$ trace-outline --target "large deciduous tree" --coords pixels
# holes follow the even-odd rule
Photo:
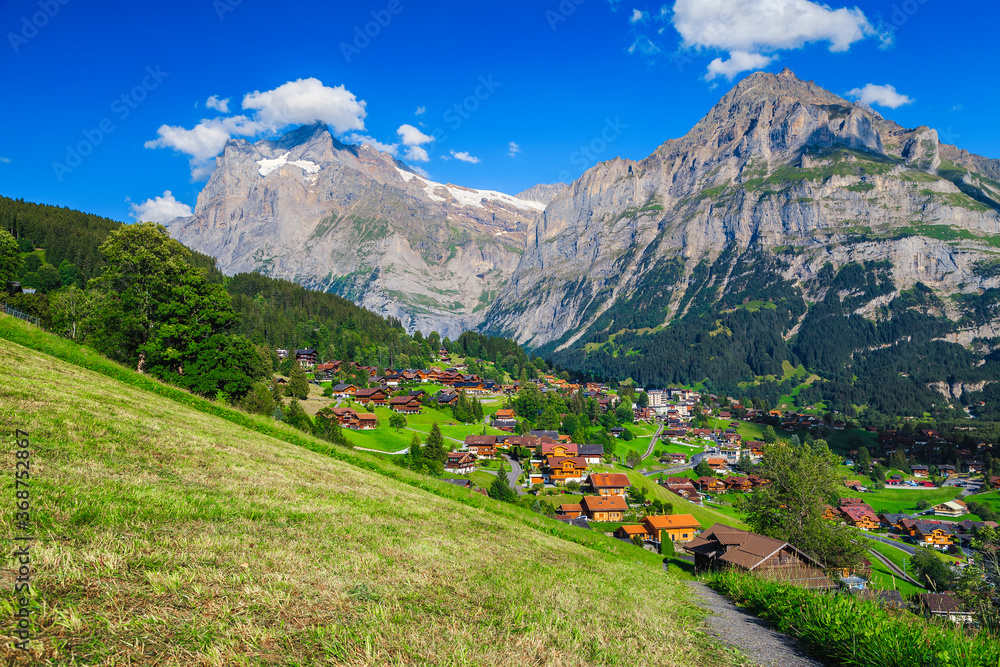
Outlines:
[[[838,457],[831,453],[825,442],[821,440],[805,446],[771,445],[766,447],[757,473],[771,483],[760,487],[751,494],[737,501],[737,509],[745,514],[747,523],[753,531],[775,538],[782,539],[815,556],[828,567],[856,567],[860,565],[865,551],[857,535],[850,529],[833,525],[822,518],[824,506],[837,496],[839,479],[837,473]]]
[[[6,282],[16,280],[19,275],[23,265],[23,261],[19,253],[19,246],[17,240],[6,230],[0,228],[0,288],[3,288]]]

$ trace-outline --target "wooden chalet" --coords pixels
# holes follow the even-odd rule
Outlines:
[[[641,525],[624,525],[615,530],[614,535],[620,539],[630,540],[637,536],[643,539],[647,539],[649,534],[645,527]]]
[[[568,456],[548,456],[545,465],[551,482],[557,484],[564,484],[573,481],[582,482],[584,477],[587,466],[587,462],[582,457]]]
[[[303,369],[310,369],[314,367],[318,361],[318,353],[314,348],[295,349],[295,358]]]
[[[936,505],[933,509],[935,516],[944,516],[956,518],[969,513],[966,503],[957,499],[956,500],[948,501]]]
[[[557,511],[557,514],[573,518],[579,517],[583,515],[583,509],[581,504],[562,504]]]
[[[540,443],[538,450],[539,455],[546,457],[550,456],[565,457],[574,457],[578,455],[578,447],[575,443],[553,442],[547,440]]]
[[[468,474],[476,470],[476,455],[469,452],[448,452],[445,464],[445,470],[450,473],[457,474]]]
[[[604,450],[603,445],[597,444],[581,444],[577,446],[578,448],[578,456],[585,459],[590,464],[600,464],[604,455]]]
[[[621,496],[614,495],[610,496],[587,496],[582,499],[581,506],[588,519],[592,521],[613,522],[622,520],[625,512],[628,508],[624,498]]]
[[[945,523],[937,523],[915,522],[908,534],[921,546],[938,549],[946,548],[952,545],[955,534],[955,530],[952,526]]]
[[[370,402],[377,406],[385,406],[388,400],[388,394],[380,388],[369,388],[367,389],[358,389],[354,395],[354,400],[363,404]]]
[[[733,568],[752,573],[763,578],[788,583],[810,589],[834,589],[839,587],[823,570],[822,564],[789,543],[722,524],[715,524],[686,545],[685,549],[695,557],[695,571],[719,568]]]
[[[468,451],[480,458],[494,459],[496,455],[497,436],[493,435],[468,435],[465,439],[464,443]]]
[[[724,492],[726,487],[724,482],[720,479],[713,477],[704,476],[699,478],[694,481],[695,486],[703,492],[710,492],[719,493]]]
[[[595,493],[601,496],[624,496],[627,488],[631,485],[626,473],[591,473],[588,479],[588,483]]]
[[[713,471],[718,472],[726,472],[728,464],[727,460],[724,458],[708,458],[706,460],[707,464]]]
[[[919,596],[918,605],[926,618],[941,618],[959,624],[973,623],[975,617],[975,613],[964,609],[960,601],[954,595],[947,593],[926,593]]]
[[[378,417],[374,414],[370,413],[357,413],[357,419],[358,421],[357,430],[375,430],[379,425]]]
[[[839,508],[840,513],[847,524],[863,530],[874,530],[880,527],[880,521],[870,508],[858,506],[843,506]]]
[[[677,543],[688,543],[696,537],[695,533],[701,528],[700,523],[691,515],[685,514],[677,515],[661,515],[647,516],[643,521],[643,526],[652,539],[661,543],[665,540]]]
[[[395,396],[388,399],[388,408],[393,411],[404,414],[420,414],[423,410],[423,406],[418,396]]]
[[[723,480],[726,487],[727,492],[749,492],[752,488],[752,483],[746,476],[733,476]]]

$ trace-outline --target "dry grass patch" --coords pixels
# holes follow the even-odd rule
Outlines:
[[[19,427],[32,433],[32,491],[39,542],[35,551],[36,653],[30,657],[10,648],[11,637],[4,637],[3,658],[16,664],[269,665],[429,665],[722,664],[730,661],[729,654],[713,648],[699,630],[702,613],[690,604],[686,592],[636,548],[632,559],[595,551],[487,510],[469,506],[246,429],[7,342],[0,351],[0,427],[8,433]],[[6,568],[0,615],[11,618],[13,572]],[[13,454],[7,451],[2,498],[13,498]],[[9,518],[4,527],[10,539],[14,526]]]

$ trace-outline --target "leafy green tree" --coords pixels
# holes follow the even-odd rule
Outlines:
[[[754,466],[749,454],[745,451],[743,451],[740,456],[736,465],[737,469],[738,469],[745,474],[752,472]]]
[[[58,271],[60,278],[61,284],[65,286],[70,286],[83,287],[85,283],[84,275],[76,265],[65,259],[58,265]]]
[[[402,414],[394,412],[390,417],[388,422],[390,427],[395,429],[398,432],[407,426],[407,421],[406,417]]]
[[[951,590],[956,580],[955,573],[930,549],[920,548],[909,558],[909,573],[917,580],[924,584],[933,591],[940,592]]]
[[[761,437],[762,441],[767,444],[774,444],[777,440],[777,436],[774,428],[769,424],[764,430]]]
[[[631,407],[631,401],[627,405],[624,401],[616,407],[615,414],[619,423],[634,423],[634,413]]]
[[[296,359],[292,365],[287,388],[288,395],[303,400],[308,399],[309,389],[309,384],[304,370]]]
[[[638,396],[636,400],[637,406],[642,409],[645,409],[649,407],[649,397],[647,392],[643,390]]]
[[[574,414],[570,413],[564,417],[560,428],[560,432],[567,435],[574,435],[580,428],[578,417]]]
[[[572,493],[576,493],[580,491],[581,487],[580,483],[577,481],[571,481],[566,484],[566,489]]]
[[[32,252],[23,258],[23,262],[20,274],[23,280],[24,277],[37,271],[43,264],[41,257],[38,253]]]
[[[23,261],[19,253],[19,246],[17,241],[6,229],[0,229],[0,288],[3,288],[7,282],[17,280],[23,265]]]
[[[92,280],[89,287],[97,292],[95,319],[97,332],[93,340],[99,350],[116,360],[135,363],[141,371],[144,364],[143,347],[154,337],[159,321],[161,305],[171,304],[171,287],[180,284],[185,276],[195,270],[184,262],[191,255],[181,244],[170,238],[163,226],[150,223],[123,226],[110,234],[100,248],[107,266],[103,274]]]
[[[639,452],[635,450],[630,450],[626,456],[626,465],[634,469],[640,464],[641,460],[641,456]]]
[[[46,293],[52,292],[61,287],[62,283],[58,270],[52,265],[47,263],[41,265],[38,269],[25,275],[22,281],[23,286],[34,288]],[[30,257],[36,257],[34,254]]]
[[[621,436],[621,440],[628,442],[634,440],[635,436],[631,430],[624,426]]]
[[[822,517],[824,505],[837,497],[840,487],[840,478],[836,471],[840,458],[832,454],[824,441],[816,441],[813,445],[798,448],[776,445],[766,446],[758,473],[771,482],[755,490],[753,494],[739,498],[735,504],[738,511],[745,515],[747,524],[755,532],[786,541],[815,556],[828,567],[858,567],[862,562],[866,550],[853,531],[824,521]]]
[[[695,466],[694,471],[699,477],[710,477],[714,476],[714,470],[710,467],[705,459],[703,459]]]
[[[537,419],[536,424],[537,428],[545,430],[558,430],[561,424],[560,418],[553,407],[551,406],[545,408],[541,415]]]
[[[87,292],[72,285],[67,288],[49,296],[49,305],[52,329],[56,332],[73,340],[86,338],[90,332],[89,325],[92,311],[91,298]]]

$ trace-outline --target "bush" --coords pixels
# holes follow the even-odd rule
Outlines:
[[[719,574],[712,586],[758,616],[776,624],[779,630],[799,638],[812,652],[837,664],[861,667],[905,667],[949,665],[961,666],[996,665],[1000,660],[1000,643],[985,633],[969,634],[959,626],[931,623],[911,614],[884,609],[877,603],[848,596],[821,595],[790,585],[765,580],[752,575],[732,571]]]

